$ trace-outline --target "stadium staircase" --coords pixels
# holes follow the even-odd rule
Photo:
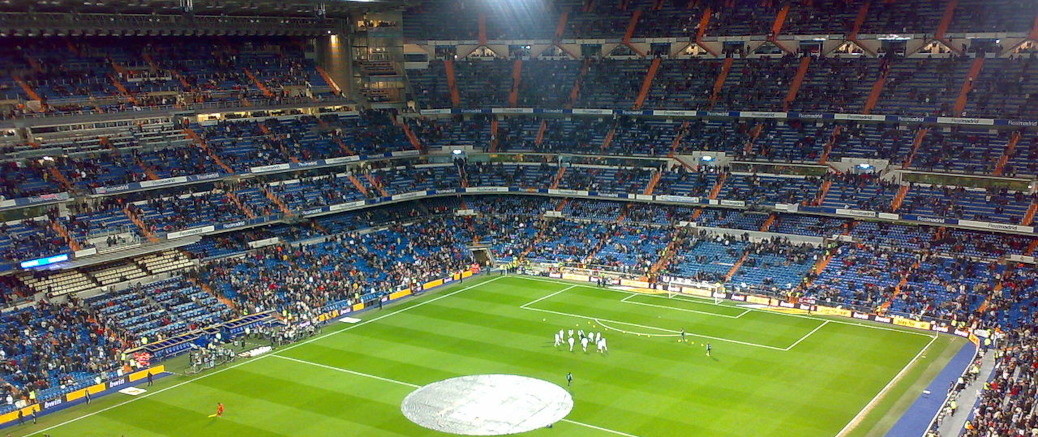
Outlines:
[[[825,198],[833,183],[831,180],[825,180],[821,185],[812,205],[816,206],[821,205]]]
[[[761,232],[768,232],[776,220],[777,218],[777,214],[773,213],[771,214],[770,214],[768,218],[762,225],[760,229]]]
[[[21,76],[14,75],[13,78],[31,100],[40,101],[41,99],[40,97],[31,86],[20,77]]]
[[[401,123],[401,126],[406,136],[411,144],[416,150],[421,151],[422,149],[421,144],[417,137],[411,129],[407,123]]]
[[[659,258],[650,269],[651,274],[657,274],[662,268],[666,266],[673,257],[677,250],[676,248],[680,246],[684,241],[684,233],[682,232],[682,228],[674,228],[670,241],[663,251]]]
[[[384,197],[388,197],[389,195],[381,185],[377,183],[370,173],[365,173],[365,177],[372,186],[379,191],[380,195]]]
[[[219,301],[233,310],[237,313],[237,307],[233,300],[227,298],[221,294],[214,291],[209,285],[194,278],[189,277],[185,279],[193,285],[217,299]]]
[[[642,12],[639,8],[632,15],[625,32],[622,43],[643,58],[647,55],[632,44],[631,40]],[[653,61],[658,64],[659,57]],[[639,109],[640,105],[636,105],[635,109]],[[650,69],[650,73],[654,73],[653,70]]]
[[[135,213],[131,212],[128,208],[124,207],[123,210],[124,214],[137,226],[145,237],[151,242],[158,242],[159,240],[149,228],[145,222],[139,217]]]
[[[607,149],[611,144],[614,138],[616,129],[615,125],[610,128],[610,129],[606,135],[601,146],[601,150],[602,154],[606,154]]]
[[[488,41],[487,32],[487,16],[485,12],[481,12],[478,16],[478,44],[481,46],[486,46]]]
[[[727,177],[727,173],[721,173],[717,179],[715,186],[713,187],[709,196],[709,200],[716,200],[720,192]]]
[[[342,90],[321,66],[316,66],[316,70],[322,78],[326,83],[332,90],[336,95],[342,95]]]
[[[68,244],[72,251],[77,252],[81,250],[82,248],[78,242],[70,235],[68,231],[62,223],[58,220],[51,219],[50,223],[53,230],[59,234]]]
[[[809,68],[812,56],[803,56],[801,59],[796,75],[791,83],[789,90],[783,104],[783,110],[788,111],[791,105],[795,100]],[[788,4],[787,6],[783,9],[788,9]]]
[[[981,71],[984,63],[984,58],[982,57],[975,58],[965,79],[954,105],[954,116],[957,117],[961,116],[966,106],[969,94],[973,89],[975,85],[975,82]]]
[[[556,46],[559,46],[558,42],[563,38],[565,32],[566,26],[568,19],[569,10],[565,10],[561,12],[557,26],[554,35],[554,41]]]
[[[598,242],[594,248],[590,251],[588,255],[584,260],[584,264],[590,264],[591,262],[604,246],[609,238],[606,236],[603,238],[599,238]],[[622,209],[615,220],[613,222],[618,224],[622,222],[626,217],[628,213],[630,208],[630,204],[626,204]]]
[[[222,169],[229,174],[234,174],[235,172],[228,166],[209,148],[207,143],[191,128],[184,129],[184,133],[195,142],[195,144],[206,152],[211,159]]]
[[[950,25],[956,9],[958,5],[958,0],[949,0],[942,16],[942,18],[934,35],[934,39],[940,42],[957,55],[963,55],[962,51],[958,48],[955,47],[944,37]]]
[[[873,85],[868,98],[863,108],[863,114],[870,114],[875,107],[883,90],[884,85],[887,79],[888,71],[887,69],[883,69],[879,77]]]
[[[460,107],[460,94],[457,85],[453,62],[452,60],[445,60],[444,63],[446,75],[452,103],[454,107]]]
[[[259,123],[259,127],[263,134],[269,138],[273,143],[277,145],[282,154],[289,157],[290,161],[294,163],[298,163],[299,162],[298,158],[292,155],[285,147],[280,135],[275,134],[271,132],[269,128],[263,123]]]
[[[764,125],[763,123],[757,123],[751,131],[749,140],[747,142],[744,147],[744,154],[748,156],[753,153],[753,147],[756,141],[760,135],[763,129]]]
[[[563,198],[561,202],[559,204],[555,209],[555,211],[560,212],[562,212],[566,205],[568,204],[569,200],[568,198]]]
[[[138,157],[134,157],[135,163],[142,169],[149,180],[158,180],[159,178],[152,168],[145,163]]]
[[[830,139],[826,144],[823,152],[819,160],[819,164],[824,165],[826,164],[831,153],[833,147],[837,141],[840,134],[842,130],[842,125],[837,125],[834,129],[831,135]]]
[[[1025,255],[1029,256],[1033,256],[1033,255],[1038,247],[1038,239],[1034,239],[1030,244],[1026,250],[1024,254]]]
[[[551,186],[551,189],[557,189],[561,181],[567,167],[560,165]]]
[[[718,53],[703,43],[703,38],[708,27],[713,12],[709,5],[705,10],[701,18],[695,40],[696,45],[707,51],[712,56],[717,57]],[[731,63],[731,56],[725,59],[725,63],[730,69]],[[694,7],[697,2],[689,1],[687,7],[690,9]],[[715,98],[711,97],[711,107]],[[727,70],[725,70],[723,75],[727,75]]]
[[[509,94],[508,103],[510,107],[517,107],[518,96],[521,79],[522,65],[523,63],[521,59],[516,59],[514,62],[512,72],[512,86]]]
[[[650,181],[643,194],[648,195],[652,195],[655,188],[662,176],[662,171],[655,171]]]
[[[273,97],[273,93],[247,68],[243,69],[243,70],[248,78],[252,81],[263,94],[267,97]]]
[[[902,290],[907,283],[909,278],[912,274],[920,265],[919,261],[917,259],[908,270],[901,278],[897,285],[895,286],[894,291],[890,298],[881,304],[878,310],[879,314],[886,314],[889,310],[890,307],[899,296]]]
[[[48,170],[52,177],[61,184],[61,185],[65,190],[70,192],[74,191],[74,187],[64,174],[55,167],[49,165]]]
[[[853,43],[859,48],[872,56],[876,56],[876,53],[858,40],[858,35],[861,28],[868,16],[869,8],[871,2],[866,1],[859,10],[852,27],[851,32],[847,35],[847,40]]]
[[[542,120],[539,126],[537,135],[534,143],[538,146],[542,144],[547,125],[546,119],[542,119]]]
[[[734,276],[748,257],[749,253],[743,253],[741,257],[735,263],[726,275],[725,278],[725,282],[729,282]]]
[[[342,151],[349,155],[353,155],[357,154],[349,148],[338,134],[333,134],[332,136],[334,140],[338,145]]]
[[[655,58],[651,64],[644,80],[640,91],[634,104],[633,109],[638,111],[642,107],[649,91],[651,88],[653,80],[659,68],[661,62],[661,58]]]
[[[789,12],[790,6],[787,2],[778,12],[772,26],[771,33],[768,37],[768,41],[772,42],[775,45],[788,53],[793,53],[793,51],[785,47],[778,42],[777,38],[781,33],[783,27]]]
[[[929,131],[926,127],[918,130],[916,135],[913,141],[913,145],[911,151],[902,166],[902,169],[908,169],[912,162],[917,152],[925,137]]]
[[[229,191],[224,195],[232,202],[250,219],[254,219],[256,216],[250,208],[243,204],[238,196],[232,191]]]
[[[899,189],[897,194],[893,200],[891,206],[891,212],[897,212],[901,206],[909,190],[910,186],[908,185],[902,185]]]
[[[365,197],[369,197],[368,190],[361,183],[354,174],[350,174],[346,176],[351,182]]]
[[[1035,215],[1038,211],[1038,201],[1033,201],[1029,207],[1025,215],[1021,222],[1021,225],[1026,226],[1031,226],[1034,222]],[[1038,239],[1034,240],[1038,242]]]
[[[278,197],[265,185],[261,185],[260,187],[263,192],[268,199],[272,202],[287,216],[292,216],[294,215],[284,202]]]
[[[1015,131],[1012,135],[997,163],[993,174],[996,176],[1000,176],[1003,174],[1004,168],[1011,156],[1021,137],[1020,131]]]
[[[137,103],[135,98],[125,87],[121,82],[115,75],[109,74],[108,76],[115,88],[125,97],[132,103],[136,105]],[[117,67],[117,71],[118,70],[126,71],[120,67]],[[113,64],[114,67],[118,64]]]
[[[499,130],[499,123],[497,118],[493,117],[491,121],[491,128],[490,126],[491,133],[491,137],[490,152],[496,152],[499,144],[498,134]]]
[[[689,125],[689,121],[684,121],[681,126],[671,145],[671,149],[667,157],[673,158],[676,156],[677,148],[682,140],[684,135],[687,130]]]
[[[710,99],[710,108],[712,109],[715,105],[718,98],[735,59],[731,57],[726,57],[723,63],[721,71],[715,81]]]
[[[591,58],[586,58],[583,63],[581,70],[576,79],[573,87],[570,93],[570,97],[569,108],[572,108],[576,103],[579,97],[579,94],[582,83],[590,67]]]

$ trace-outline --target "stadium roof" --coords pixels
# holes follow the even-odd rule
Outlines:
[[[403,6],[409,2],[402,0],[334,0],[328,1],[306,0],[190,0],[195,14],[203,15],[256,16],[289,17],[315,17],[323,4],[326,17],[341,18],[359,11],[385,10]],[[7,12],[108,13],[129,14],[176,14],[182,12],[185,1],[179,0],[0,0],[0,11]]]

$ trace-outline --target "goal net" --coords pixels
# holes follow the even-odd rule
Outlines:
[[[716,304],[722,303],[726,296],[723,284],[710,282],[698,281],[683,278],[667,277],[662,277],[660,281],[664,286],[666,290],[668,298],[673,298],[679,296],[689,296],[710,299]]]

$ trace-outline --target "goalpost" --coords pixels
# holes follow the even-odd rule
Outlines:
[[[703,298],[712,299],[715,304],[721,304],[725,299],[725,292],[723,284],[690,280],[682,278],[660,278],[665,286],[668,298],[674,298],[681,295]]]

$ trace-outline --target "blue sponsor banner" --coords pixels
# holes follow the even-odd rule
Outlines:
[[[69,194],[66,192],[59,192],[61,193],[47,194],[43,195],[12,199],[8,199],[0,201],[0,209],[5,209],[17,207],[21,207],[66,201],[70,198]]]
[[[963,125],[1038,127],[1038,120],[1018,120],[925,116],[876,115],[869,114],[780,112],[742,111],[701,111],[596,109],[590,108],[564,109],[532,108],[495,108],[473,109],[451,109],[450,108],[421,110],[422,115],[475,114],[501,113],[506,114],[553,114],[659,116],[690,118],[716,117],[731,118],[764,118],[787,119],[865,121],[900,123],[913,123]]]

